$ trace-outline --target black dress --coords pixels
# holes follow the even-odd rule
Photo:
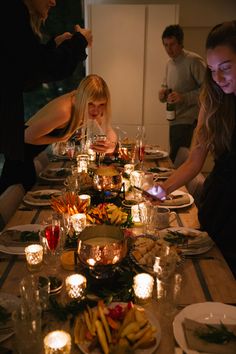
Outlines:
[[[46,44],[41,44],[39,38],[34,34],[30,25],[30,20],[27,8],[22,0],[10,0],[1,3],[0,28],[2,35],[1,41],[0,72],[1,83],[0,88],[0,152],[12,160],[23,159],[24,127],[24,116],[23,91],[35,88],[39,83],[61,80],[71,75],[76,68],[78,61],[84,60],[87,56],[85,49],[87,46],[87,42],[84,36],[79,33],[75,33],[71,39],[64,42],[57,48],[53,39]]]
[[[16,184],[22,184],[25,190],[26,191],[30,190],[35,183],[37,178],[34,163],[34,158],[48,147],[48,145],[36,145],[28,144],[24,143],[24,161],[20,160],[14,160],[6,158],[3,168],[0,180],[0,194],[4,192],[5,189],[11,185]],[[63,128],[58,128],[53,130],[49,135],[55,137],[60,137],[64,136],[64,135],[67,130],[70,122]],[[25,130],[27,127],[25,125]]]
[[[199,219],[202,229],[206,230],[219,247],[234,275],[236,278],[236,124],[235,127],[232,139],[232,147],[230,152],[225,153],[219,158],[215,162],[214,168],[205,181],[199,209]]]

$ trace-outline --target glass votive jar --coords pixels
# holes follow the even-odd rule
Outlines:
[[[134,164],[125,164],[124,167],[124,173],[129,176],[130,176],[131,172],[135,171],[134,170],[134,166],[135,168]]]
[[[88,154],[78,154],[77,157],[77,163],[78,173],[85,172],[86,174],[88,170],[89,156]]]
[[[42,266],[43,262],[43,246],[39,244],[33,244],[26,247],[25,248],[25,253],[28,270],[31,272],[36,272],[40,270]]]
[[[150,274],[146,273],[141,273],[134,276],[133,281],[133,286],[135,297],[136,302],[140,304],[144,304],[151,300],[153,292],[154,280],[154,279]]]
[[[77,233],[81,232],[86,226],[86,214],[84,213],[77,213],[79,214],[75,214],[70,217],[71,222],[74,229]]]
[[[91,203],[91,199],[90,195],[85,194],[81,194],[80,196],[79,194],[79,198],[82,202],[86,202],[86,206],[87,210],[89,208]]]
[[[68,296],[72,299],[80,299],[83,297],[87,282],[86,278],[83,275],[79,274],[75,274],[68,276],[65,281],[66,289]]]
[[[143,181],[145,174],[145,172],[140,170],[135,170],[130,173],[130,178],[131,186],[139,188],[142,188]]]
[[[44,346],[45,354],[70,354],[71,350],[71,338],[70,334],[66,332],[61,330],[56,330],[58,331],[49,332],[44,338]]]
[[[88,151],[89,161],[89,162],[93,162],[96,161],[96,153],[93,149],[89,148],[88,147],[87,153]]]

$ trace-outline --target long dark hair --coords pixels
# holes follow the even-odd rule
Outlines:
[[[205,112],[205,118],[204,123],[200,130],[204,137],[208,143],[210,149],[215,157],[219,157],[223,153],[230,150],[232,137],[235,125],[235,94],[225,94],[212,78],[212,74],[209,68],[207,68],[204,82],[200,97],[200,100]],[[210,32],[206,40],[206,50],[213,49],[218,46],[221,45],[230,47],[232,51],[236,53],[236,21],[229,21],[231,22],[226,22],[216,25]]]

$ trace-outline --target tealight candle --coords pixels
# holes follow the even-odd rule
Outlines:
[[[89,148],[88,147],[88,151],[89,161],[92,162],[96,161],[96,153],[93,149]]]
[[[131,184],[133,187],[142,188],[143,181],[145,174],[145,172],[140,170],[136,170],[130,173],[130,180]]]
[[[79,214],[75,214],[70,217],[72,223],[73,229],[74,227],[75,232],[81,232],[86,226],[86,214],[84,213],[77,213]]]
[[[150,275],[146,273],[141,273],[134,276],[133,281],[134,281],[133,286],[135,297],[138,303],[145,303],[149,301],[152,297],[154,282],[154,278]]]
[[[86,201],[87,208],[89,208],[91,203],[91,199],[90,195],[85,194],[81,194],[80,196],[79,194],[79,199],[82,201]]]
[[[65,281],[67,293],[70,298],[75,299],[82,298],[83,295],[86,288],[87,281],[85,277],[83,275],[79,274],[74,274],[69,276],[68,276]]]
[[[141,223],[144,219],[143,215],[144,216],[146,212],[146,208],[145,203],[138,203],[140,204],[132,205],[131,207],[131,211],[132,221],[135,223]]]
[[[66,332],[61,330],[57,330],[49,333],[45,336],[44,341],[44,346],[45,354],[70,354],[71,350],[71,338],[70,334]]]
[[[32,272],[40,270],[43,260],[43,246],[38,244],[34,244],[27,246],[25,249],[25,253],[27,264],[28,269]]]
[[[131,173],[132,172],[134,171],[134,166],[135,168],[134,164],[125,164],[124,167],[124,173],[128,175],[128,177]]]
[[[88,168],[89,156],[86,154],[79,154],[77,157],[77,163],[78,173],[84,172],[87,173]]]

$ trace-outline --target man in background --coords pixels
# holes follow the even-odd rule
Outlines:
[[[170,155],[171,160],[174,162],[178,150],[181,146],[190,147],[194,129],[196,125],[199,109],[198,99],[199,91],[204,79],[205,71],[206,66],[202,57],[195,53],[185,50],[183,45],[184,39],[184,34],[182,28],[178,25],[171,25],[166,27],[162,35],[162,41],[169,58],[167,63],[162,87],[159,93],[159,98],[161,102],[166,102],[171,105],[174,110],[174,114],[169,121],[170,126],[169,131]]]

